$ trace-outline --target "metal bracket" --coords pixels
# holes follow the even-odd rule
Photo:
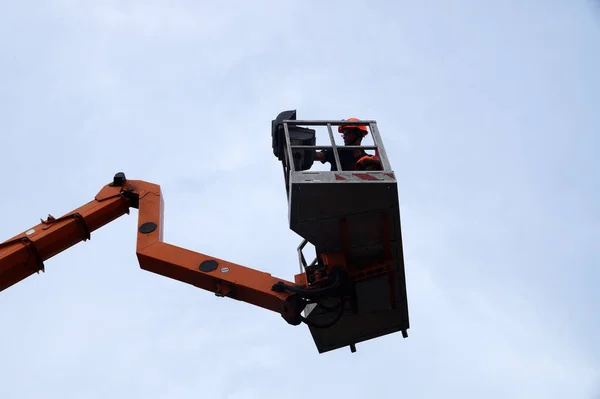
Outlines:
[[[307,267],[311,267],[316,265],[318,261],[318,257],[317,259],[316,255],[312,262],[308,265],[303,254],[303,250],[306,245],[309,242],[305,238],[297,248],[298,256],[299,257],[300,273],[304,273]]]
[[[91,240],[91,235],[89,227],[84,219],[81,214],[77,213],[71,213],[73,214],[66,215],[57,219],[53,217],[53,216],[49,214],[47,220],[40,219],[44,225],[41,229],[45,230],[51,227],[56,223],[70,219],[74,219],[78,223],[81,230],[83,234],[83,241]]]
[[[43,260],[36,247],[33,241],[27,237],[21,237],[13,240],[7,241],[3,243],[0,243],[0,249],[16,244],[20,243],[27,247],[35,262],[37,266],[34,269],[36,273],[45,272],[45,266]],[[28,265],[28,263],[25,264]]]

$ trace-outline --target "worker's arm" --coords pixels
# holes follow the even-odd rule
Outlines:
[[[129,212],[130,207],[138,209],[138,234],[136,254],[141,268],[213,292],[218,296],[224,296],[242,301],[280,313],[289,324],[299,324],[302,320],[300,314],[306,303],[294,293],[281,287],[294,285],[266,273],[172,245],[163,242],[163,202],[160,186],[147,182],[126,180],[124,174],[117,174],[113,182],[105,186],[96,196],[94,200],[60,218],[51,217],[23,233],[5,242],[0,244],[0,292],[33,274],[44,270],[44,261],[52,257],[83,240],[90,239],[91,232]]]
[[[355,165],[355,170],[368,170],[379,171],[383,169],[381,162],[377,155],[365,155],[358,160]]]
[[[332,149],[327,149],[325,150],[316,152],[315,159],[321,162],[322,163],[326,163],[328,162],[332,164],[335,164],[335,159],[334,154]]]

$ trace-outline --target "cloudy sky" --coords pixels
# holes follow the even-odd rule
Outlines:
[[[600,15],[590,0],[518,1],[308,1],[47,1],[2,2],[0,17],[0,163],[3,173],[1,241],[22,232],[50,213],[58,217],[86,203],[117,173],[161,184],[165,198],[165,240],[171,243],[291,279],[298,269],[295,249],[301,239],[289,230],[281,168],[271,153],[270,122],[280,111],[297,108],[300,119],[333,119],[354,116],[377,120],[399,183],[411,323],[408,340],[396,334],[358,345],[357,354],[345,349],[318,356],[306,326],[290,327],[278,315],[140,270],[135,255],[136,211],[95,232],[91,239],[47,261],[46,270],[0,293],[0,399],[138,398],[439,398],[600,398],[599,200],[600,58]]]

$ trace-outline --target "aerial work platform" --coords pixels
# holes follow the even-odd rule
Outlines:
[[[272,123],[273,154],[282,162],[287,193],[290,228],[304,239],[298,248],[301,267],[296,284],[311,284],[321,282],[322,276],[332,274],[336,270],[342,270],[349,288],[339,298],[332,294],[326,303],[308,305],[303,312],[320,353],[348,345],[354,352],[356,343],[398,331],[406,338],[409,322],[397,182],[387,156],[376,122],[372,120],[347,121],[342,120],[309,121],[296,119],[296,111],[284,111]],[[356,149],[374,152],[380,161],[381,170],[358,171],[341,169],[339,152]],[[374,146],[336,146],[332,126],[359,125],[368,126]],[[331,149],[335,155],[337,171],[311,171],[316,151]],[[316,145],[316,126],[327,126],[331,145]],[[316,248],[316,257],[310,264],[306,262],[302,251],[308,242]]]
[[[146,181],[128,179],[123,172],[116,173],[89,202],[57,218],[50,215],[38,224],[0,243],[0,292],[37,273],[45,271],[45,261],[82,241],[91,240],[91,233],[135,209],[138,211],[137,224],[136,256],[141,269],[214,293],[218,297],[240,301],[277,313],[291,326],[307,324],[319,354],[348,346],[354,353],[357,343],[398,332],[406,339],[409,323],[397,181],[389,162],[375,121],[352,118],[348,120],[302,121],[296,119],[296,111],[284,111],[271,123],[273,152],[283,167],[288,205],[289,227],[303,238],[298,250],[300,270],[292,279],[282,279],[259,269],[255,269],[163,241],[164,221],[164,199],[160,185]],[[316,145],[318,127],[326,127],[330,145]],[[315,259],[306,263],[304,251],[309,243],[315,247]],[[336,145],[332,129],[335,125],[342,134],[345,146]],[[311,170],[316,161],[330,164],[331,171]],[[362,140],[370,133],[373,146],[362,146]]]

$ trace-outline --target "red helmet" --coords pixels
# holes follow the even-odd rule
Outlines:
[[[339,126],[338,127],[338,133],[342,133],[344,129],[349,128],[353,128],[361,130],[363,134],[364,137],[368,134],[368,129],[366,125],[341,125]],[[344,119],[345,120],[354,121],[358,121],[361,119],[353,117],[352,118]]]

